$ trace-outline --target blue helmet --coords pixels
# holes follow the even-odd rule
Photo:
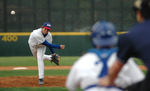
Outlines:
[[[99,21],[94,24],[92,28],[92,41],[95,47],[96,46],[105,46],[116,45],[118,40],[118,38],[116,32],[115,26],[111,23],[109,22],[107,22],[104,20],[100,21]]]

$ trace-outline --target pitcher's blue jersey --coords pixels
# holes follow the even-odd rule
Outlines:
[[[118,53],[117,55],[120,60],[121,61],[125,63],[130,57],[136,57],[142,59],[145,64],[148,68],[149,70],[150,68],[150,19],[146,21],[145,21],[134,26],[129,32],[130,33],[128,33],[121,35],[120,36],[118,44]]]

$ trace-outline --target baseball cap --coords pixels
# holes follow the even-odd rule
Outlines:
[[[117,36],[115,27],[112,23],[108,22],[107,22],[104,20],[100,21],[99,21],[94,24],[92,28],[92,41],[95,46],[105,46],[116,45],[118,41],[118,37]]]
[[[43,25],[43,26],[45,29],[49,29],[51,32],[51,24],[49,22],[45,22]]]

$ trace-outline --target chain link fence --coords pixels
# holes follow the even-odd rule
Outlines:
[[[135,18],[134,13],[132,9],[134,0],[0,0],[0,32],[30,32],[34,29],[41,27],[44,22],[50,22],[52,25],[52,31],[57,32],[89,32],[94,22],[104,19],[111,22],[115,24],[117,31],[127,31],[134,23],[135,25]],[[9,13],[13,10],[16,12],[15,15],[11,15],[11,13]]]

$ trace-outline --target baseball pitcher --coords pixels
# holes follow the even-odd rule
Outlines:
[[[43,82],[44,76],[44,64],[43,60],[48,60],[55,63],[55,64],[59,65],[60,56],[57,54],[55,52],[53,48],[60,49],[64,49],[65,47],[65,45],[60,45],[52,44],[52,34],[50,33],[51,29],[51,24],[47,22],[45,23],[44,23],[42,27],[38,29],[34,30],[33,31],[30,35],[28,42],[30,49],[33,55],[36,59],[38,64],[39,82],[40,85],[45,83]],[[46,49],[46,45],[49,48],[52,54],[53,55],[46,55],[45,53]]]

